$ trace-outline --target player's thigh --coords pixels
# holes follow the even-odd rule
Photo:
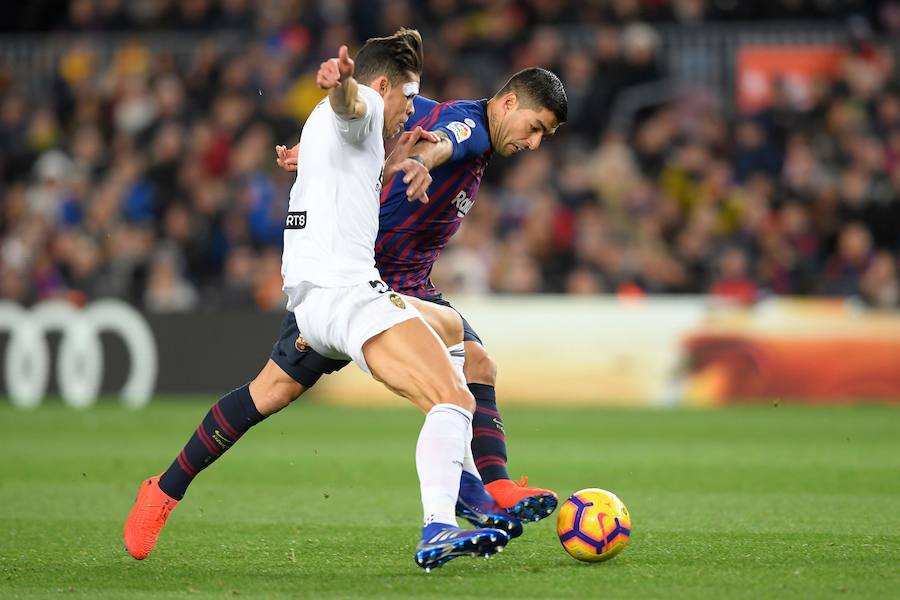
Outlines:
[[[453,308],[408,296],[403,297],[418,310],[424,320],[438,335],[447,347],[453,346],[463,341],[463,319]]]
[[[489,356],[479,335],[466,318],[461,315],[451,304],[448,300],[439,295],[426,301],[420,301],[420,303],[439,307],[443,310],[452,310],[457,316],[462,326],[465,354],[464,375],[468,383],[486,384],[492,386],[496,385],[497,366],[494,360]]]
[[[347,361],[333,359],[322,356],[315,352],[300,333],[294,313],[287,313],[282,321],[280,334],[274,345],[269,359],[259,374],[250,384],[250,392],[255,404],[262,414],[267,415],[276,412],[300,396],[305,391],[314,386],[321,376],[339,370],[346,365]]]
[[[405,397],[427,412],[436,404],[451,403],[473,412],[475,406],[474,398],[457,375],[445,347],[433,331],[422,319],[416,318],[401,322],[369,339],[363,346],[363,352],[367,364],[374,377],[393,391]]]

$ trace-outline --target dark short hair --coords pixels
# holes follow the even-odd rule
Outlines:
[[[385,75],[393,85],[405,80],[411,72],[420,76],[423,69],[423,44],[421,36],[417,30],[402,28],[392,35],[387,37],[368,39],[354,59],[354,78],[361,83],[367,83],[380,76]]]
[[[567,97],[562,83],[558,77],[550,71],[539,67],[531,67],[520,71],[511,77],[507,83],[496,93],[495,98],[510,92],[515,93],[523,107],[534,109],[546,109],[553,113],[559,125],[566,122],[568,109]]]

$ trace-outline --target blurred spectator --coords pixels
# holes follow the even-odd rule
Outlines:
[[[151,264],[147,287],[144,297],[144,307],[151,312],[172,312],[192,310],[196,307],[198,299],[197,293],[193,286],[183,278],[179,270],[176,257],[170,252],[159,252]]]
[[[718,261],[718,276],[711,285],[709,291],[716,298],[740,304],[750,305],[756,300],[757,292],[757,285],[748,273],[748,262],[746,254],[738,247],[728,247],[720,255]]]
[[[872,258],[872,236],[866,227],[860,223],[854,222],[845,226],[839,234],[837,254],[831,257],[827,262],[821,291],[826,295],[855,296],[859,295],[862,275],[869,269]]]

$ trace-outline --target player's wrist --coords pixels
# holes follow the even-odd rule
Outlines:
[[[424,167],[428,168],[426,163],[422,156],[418,155],[409,155],[408,158],[415,161],[419,163]]]

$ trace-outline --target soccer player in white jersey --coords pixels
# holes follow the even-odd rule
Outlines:
[[[422,163],[404,154],[424,133],[419,130],[405,135],[386,163],[383,140],[399,133],[411,112],[422,68],[422,43],[418,32],[402,29],[391,37],[370,39],[352,61],[343,46],[338,57],[321,64],[316,81],[329,94],[311,114],[303,129],[297,179],[291,191],[282,268],[285,291],[303,337],[297,340],[327,357],[351,359],[361,368],[427,413],[415,450],[425,521],[414,561],[426,571],[460,555],[490,555],[502,549],[510,538],[505,531],[489,528],[459,529],[454,515],[462,470],[477,474],[470,448],[474,400],[447,349],[447,343],[421,317],[412,301],[393,292],[382,282],[375,267],[374,246],[378,228],[379,194],[382,178],[402,171],[409,188],[409,199],[427,201],[426,191],[431,179]],[[126,549],[137,559],[145,558],[153,548],[162,526],[188,486],[178,478],[189,480],[227,449],[247,430],[273,411],[271,397],[280,395],[270,372],[271,363],[254,381],[222,398],[209,413],[168,471],[143,483],[125,526]],[[463,346],[460,326],[457,346]]]

